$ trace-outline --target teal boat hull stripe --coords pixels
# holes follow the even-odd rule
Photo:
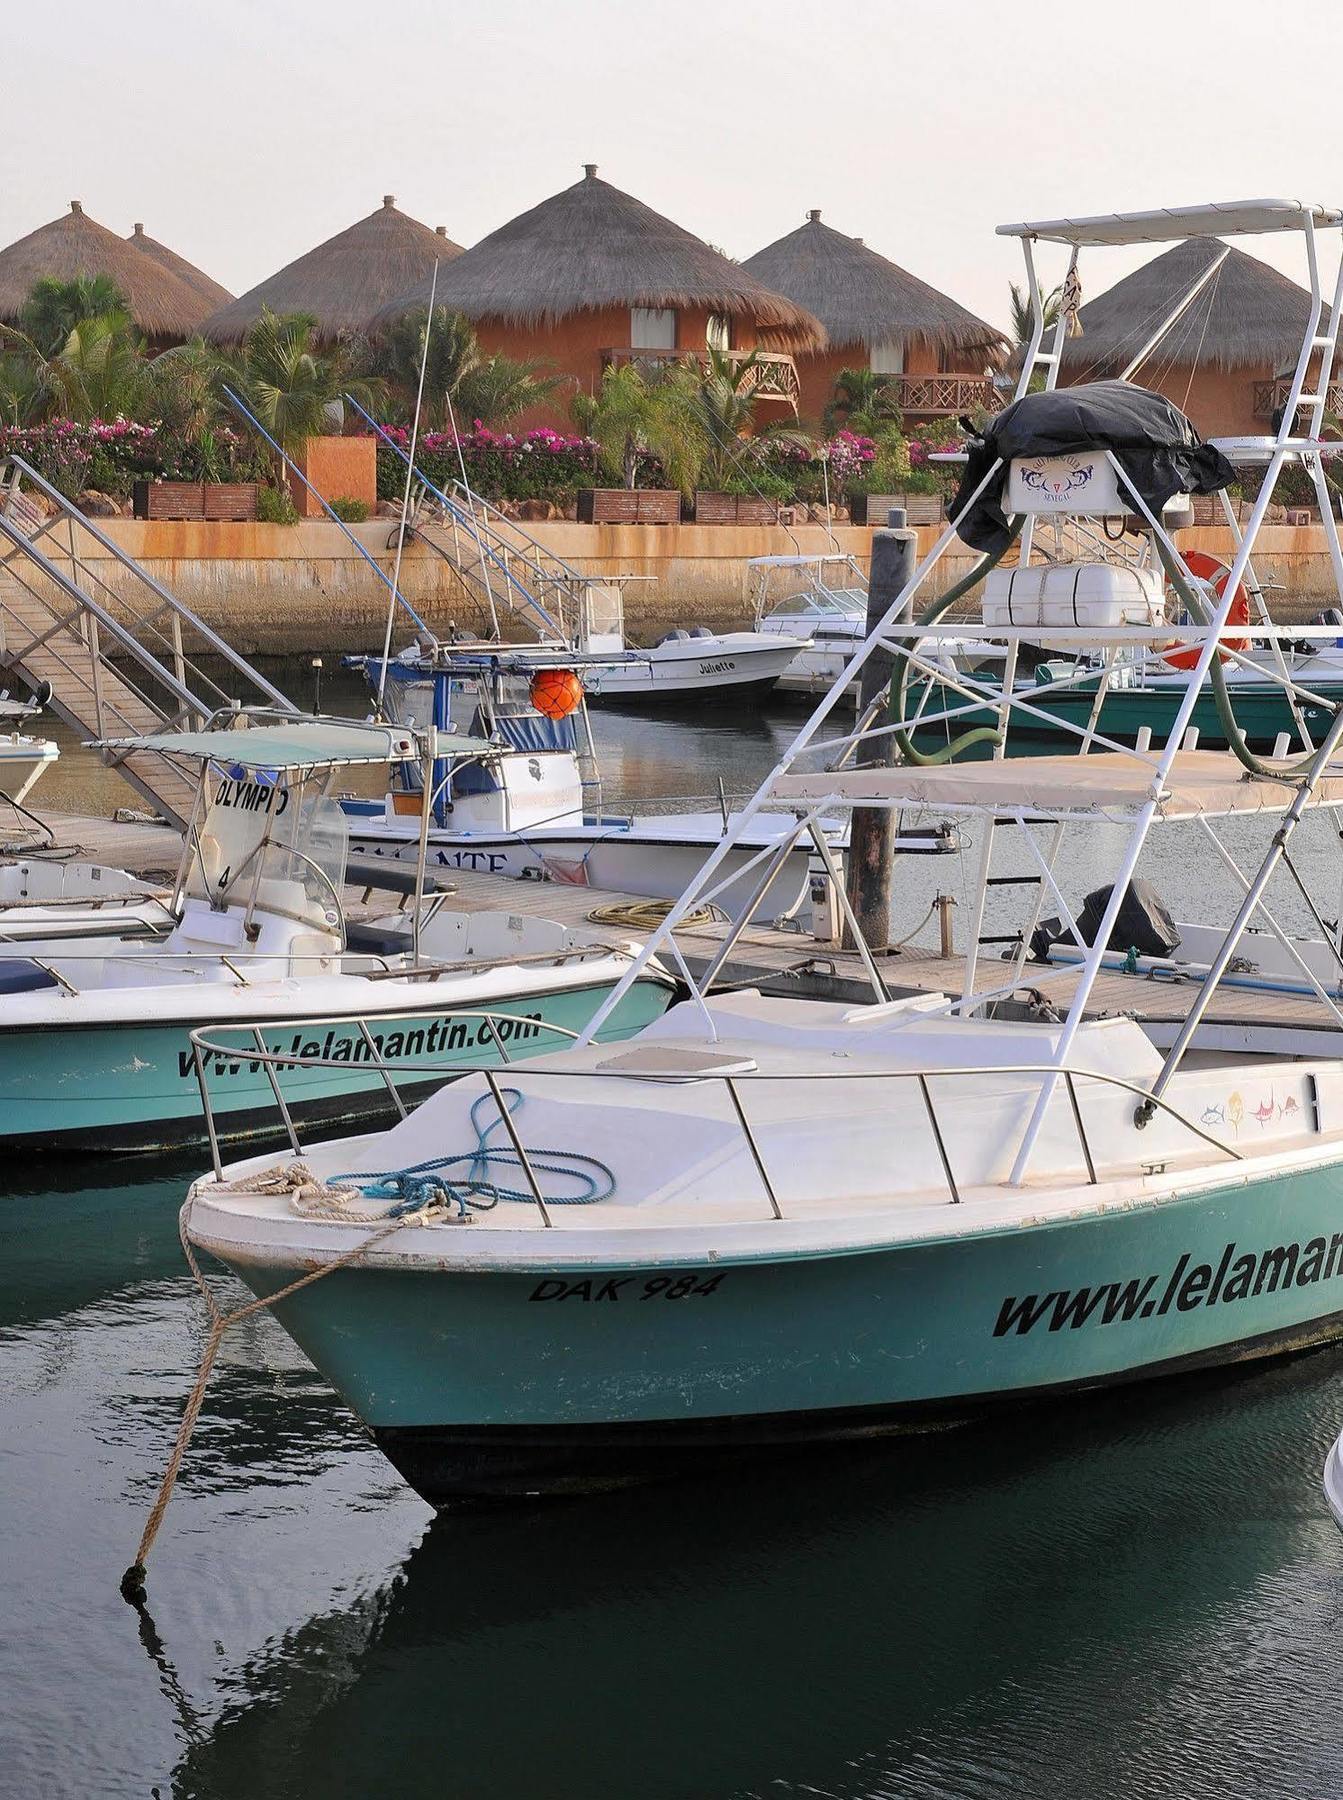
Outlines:
[[[206,1141],[205,1125],[189,1034],[193,1025],[123,1024],[54,1031],[20,1028],[0,1032],[0,1146],[32,1150],[141,1150]],[[611,989],[605,982],[577,988],[517,995],[478,1006],[445,1004],[367,1021],[374,1046],[395,1067],[398,1083],[424,1091],[451,1077],[456,1067],[503,1064],[480,1010],[518,1019],[516,1028],[500,1027],[510,1059],[517,1061],[560,1048],[562,1040],[540,1028],[545,1023],[580,1031]],[[358,1119],[382,1113],[390,1103],[383,1077],[369,1066],[358,1025],[292,1027],[284,1032],[259,1019],[263,1045],[278,1053],[349,1057],[349,1068],[280,1069],[279,1086],[298,1123]],[[237,1059],[210,1055],[206,1072],[221,1141],[275,1135],[283,1128],[265,1067],[245,1055],[245,1034],[228,1021],[219,1038],[240,1045]],[[602,1033],[603,1040],[627,1037],[660,1016],[673,996],[668,985],[643,981],[630,990]]]
[[[402,1447],[425,1431],[435,1467],[450,1467],[447,1445],[462,1444],[464,1480],[484,1482],[479,1443],[495,1436],[508,1469],[517,1461],[510,1434],[573,1435],[578,1464],[594,1430],[668,1430],[717,1421],[795,1418],[810,1436],[824,1420],[887,1412],[934,1416],[1256,1355],[1336,1334],[1343,1305],[1343,1174],[1327,1169],[1210,1187],[1154,1205],[884,1249],[806,1258],[652,1271],[623,1268],[523,1274],[369,1268],[342,1270],[279,1305],[282,1323],[368,1426]],[[258,1293],[275,1292],[297,1270],[236,1264]],[[556,1268],[563,1267],[565,1228],[555,1228]]]

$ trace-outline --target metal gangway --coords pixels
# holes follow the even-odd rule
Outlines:
[[[593,637],[624,640],[623,591],[630,581],[649,578],[632,574],[592,575],[577,569],[459,479],[444,487],[437,486],[362,406],[347,395],[347,401],[407,469],[410,484],[405,532],[451,566],[466,599],[475,606],[484,635],[503,641],[506,621],[543,639],[582,650]],[[394,547],[401,530],[399,522],[392,530],[389,547]]]
[[[223,706],[260,704],[297,713],[292,702],[24,459],[11,455],[0,463],[0,666],[37,690],[49,689],[52,712],[83,738],[102,740],[139,736],[166,727],[199,728]],[[158,754],[104,751],[102,756],[156,812],[181,829],[189,819],[197,783]]]

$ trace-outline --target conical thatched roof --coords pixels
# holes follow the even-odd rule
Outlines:
[[[609,307],[696,307],[753,320],[766,342],[805,349],[821,343],[821,330],[809,313],[767,287],[697,237],[597,176],[595,165],[586,165],[584,179],[497,229],[439,274],[438,301],[475,320],[489,318],[524,330],[551,324],[573,315]],[[425,280],[384,310],[383,322],[429,298]]]
[[[207,309],[213,310],[232,300],[232,294],[195,265],[162,243],[146,234],[143,223],[135,222],[132,233],[126,241],[183,281],[201,300]]]
[[[377,312],[396,296],[423,280],[427,289],[435,260],[440,263],[440,285],[447,262],[462,256],[461,246],[396,209],[394,196],[387,195],[380,209],[313,249],[212,314],[204,324],[205,335],[219,342],[238,342],[265,306],[280,314],[304,312],[317,317],[319,340],[367,330]]]
[[[1233,247],[1222,265],[1159,342],[1135,378],[1169,363],[1230,368],[1277,366],[1297,357],[1311,306],[1307,292],[1272,267]],[[1196,238],[1178,243],[1082,306],[1078,315],[1084,334],[1066,341],[1062,370],[1070,376],[1104,374],[1121,367],[1140,349],[1203,272],[1227,247],[1217,238]]]
[[[45,276],[65,281],[102,275],[112,280],[124,296],[136,326],[150,339],[187,338],[197,329],[211,306],[177,274],[86,215],[79,201],[71,201],[70,211],[0,251],[0,321],[15,321],[35,282]]]
[[[860,238],[849,237],[822,223],[820,210],[812,210],[801,226],[744,261],[743,268],[769,287],[789,297],[820,319],[832,347],[922,341],[942,350],[983,350],[992,355],[1006,347],[1001,333],[944,294],[867,247]]]

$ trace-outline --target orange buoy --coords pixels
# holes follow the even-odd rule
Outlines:
[[[1184,552],[1182,558],[1187,572],[1198,580],[1210,582],[1219,600],[1223,597],[1230,570],[1228,566],[1207,552],[1195,549]],[[1196,644],[1161,652],[1164,660],[1172,668],[1187,669],[1195,667],[1203,647]],[[1242,586],[1238,586],[1233,596],[1227,618],[1227,624],[1248,625],[1250,617],[1248,599]],[[1250,646],[1250,638],[1222,639],[1218,654],[1221,660],[1226,661],[1226,650],[1246,651]]]
[[[583,686],[577,673],[569,669],[548,669],[539,671],[533,678],[530,687],[530,699],[533,706],[546,718],[559,721],[572,713],[582,702]]]

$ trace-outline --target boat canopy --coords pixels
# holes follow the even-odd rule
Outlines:
[[[1190,419],[1165,396],[1124,380],[1110,379],[1022,395],[987,422],[981,434],[971,441],[960,488],[950,510],[961,540],[982,552],[1002,554],[1012,540],[1001,485],[983,486],[998,462],[1008,468],[1015,459],[1069,456],[1087,452],[1112,452],[1135,491],[1155,516],[1178,493],[1212,494],[1236,480],[1236,470],[1219,450],[1204,443]]]
[[[1278,197],[1230,202],[1206,203],[1181,208],[1161,209],[999,225],[997,235],[1042,239],[1080,246],[1137,244],[1208,236],[1249,235],[1300,229],[1308,216],[1316,226],[1327,227],[1343,223],[1343,212],[1321,206]]]
[[[1077,757],[1021,757],[967,764],[911,765],[783,774],[774,781],[770,798],[782,803],[862,805],[884,808],[933,808],[948,812],[987,812],[1013,817],[1132,820],[1151,797],[1157,766],[1125,753],[1098,753]],[[1167,821],[1238,814],[1285,812],[1298,795],[1297,781],[1254,778],[1223,751],[1177,751],[1158,803],[1158,816]],[[1310,802],[1317,807],[1343,807],[1343,772],[1321,778]]]
[[[119,752],[152,751],[254,769],[310,769],[351,764],[381,764],[418,760],[420,751],[414,735],[400,727],[321,720],[284,722],[268,722],[248,727],[226,727],[215,730],[158,732],[139,737],[99,740],[96,747]],[[491,748],[486,740],[440,733],[437,746],[442,755],[478,753]]]

